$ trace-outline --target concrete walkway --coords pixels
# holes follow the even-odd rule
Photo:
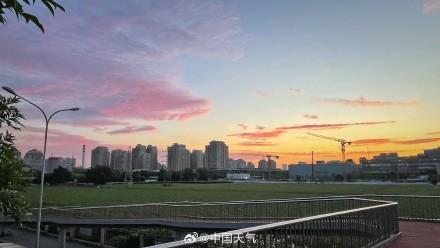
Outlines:
[[[33,232],[22,230],[18,230],[14,228],[4,228],[12,234],[5,237],[0,238],[0,248],[34,248],[35,244],[35,233]],[[40,239],[40,247],[45,248],[59,248],[59,244],[57,238],[47,237],[49,236],[42,235]],[[66,248],[90,248],[89,246],[85,246],[71,241],[66,241]]]
[[[391,248],[440,248],[440,223],[413,222],[400,221],[399,224],[401,233],[402,233],[400,237],[391,243],[388,247]]]

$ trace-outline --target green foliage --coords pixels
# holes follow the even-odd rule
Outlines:
[[[159,172],[158,177],[158,181],[168,181],[167,171],[165,169],[161,169]]]
[[[56,185],[72,181],[73,180],[73,176],[71,172],[70,172],[66,169],[62,167],[59,167],[53,171],[53,173],[48,175],[46,181],[51,185]]]
[[[208,181],[208,171],[204,168],[199,168],[198,170],[197,168],[197,172],[198,180],[201,181]]]
[[[29,176],[21,162],[16,159],[16,148],[14,143],[15,139],[14,135],[9,130],[19,131],[22,126],[21,121],[24,117],[15,106],[20,101],[14,97],[5,97],[0,94],[0,170],[1,174],[0,181],[0,208],[2,216],[12,218],[19,222],[21,218],[28,214],[29,207],[21,193],[27,184],[24,177]]]
[[[106,166],[95,166],[97,167],[92,167],[92,168],[86,171],[86,180],[96,185],[101,185],[111,181],[112,177],[112,172],[110,168]]]
[[[184,170],[182,176],[183,176],[183,180],[186,181],[193,181],[194,179],[194,174],[192,169],[188,168],[187,168],[185,169]]]
[[[23,18],[27,23],[31,22],[34,24],[44,33],[44,28],[37,17],[31,14],[24,11],[24,6],[27,5],[29,6],[35,4],[36,0],[0,0],[0,23],[4,24],[7,22],[4,16],[6,10],[12,11],[16,15],[17,19]],[[51,13],[53,15],[55,15],[55,9],[59,9],[65,12],[64,8],[54,0],[38,0],[42,2]]]

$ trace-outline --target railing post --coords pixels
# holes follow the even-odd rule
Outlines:
[[[105,245],[105,237],[106,229],[104,228],[100,228],[100,247],[104,247]]]
[[[59,248],[66,248],[66,228],[63,226],[59,226],[58,229],[58,238]]]

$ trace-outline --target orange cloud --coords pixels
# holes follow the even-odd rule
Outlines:
[[[417,138],[419,139],[403,140],[383,139],[367,139],[357,140],[353,141],[353,145],[375,145],[390,144],[409,145],[420,144],[431,143],[440,141],[440,138]]]
[[[227,135],[229,136],[233,136],[247,139],[258,140],[263,140],[271,138],[275,138],[280,136],[286,133],[290,130],[296,130],[307,129],[311,130],[332,129],[340,129],[351,126],[355,126],[374,125],[382,124],[395,123],[395,121],[376,121],[374,122],[367,122],[347,123],[325,124],[318,124],[300,125],[290,126],[278,127],[271,131],[263,131],[261,130],[253,132],[246,132]]]
[[[326,124],[319,124],[299,125],[293,126],[279,127],[275,130],[287,130],[306,129],[314,130],[329,129],[340,129],[351,126],[356,126],[373,125],[395,123],[395,121],[375,121],[373,122],[366,122],[346,123]]]
[[[234,134],[227,135],[229,136],[233,136],[242,138],[255,140],[259,139],[263,139],[274,138],[278,137],[286,132],[287,131],[281,130],[275,130],[271,131],[262,131],[250,132],[246,132]]]
[[[418,144],[431,143],[440,141],[440,138],[422,138],[420,139],[407,140],[399,141],[393,141],[393,143],[398,144],[407,145]]]
[[[426,134],[428,135],[440,135],[440,131],[438,132],[430,132]]]
[[[305,114],[303,117],[307,119],[317,119],[320,117],[318,115],[310,114]]]
[[[272,146],[276,145],[275,143],[263,141],[245,141],[247,142],[242,142],[237,144],[237,145],[242,146]]]
[[[370,100],[363,97],[360,97],[356,99],[331,98],[318,98],[317,101],[323,103],[339,105],[355,107],[379,107],[400,106],[413,106],[419,104],[419,102],[414,100],[408,101],[394,101],[374,100]]]

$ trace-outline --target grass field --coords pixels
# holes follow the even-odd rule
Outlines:
[[[305,184],[289,183],[271,184],[267,183],[261,184],[247,184],[232,183],[228,184],[172,184],[172,186],[165,187],[160,184],[111,185],[105,186],[101,186],[100,188],[79,186],[49,186],[45,188],[45,197],[44,201],[46,206],[90,206],[144,203],[174,201],[219,201],[240,200],[286,198],[318,196],[361,194],[371,193],[374,194],[404,194],[427,195],[440,195],[440,187],[428,185],[368,185],[346,184]],[[25,196],[32,206],[37,206],[39,187],[33,186],[27,189]]]

